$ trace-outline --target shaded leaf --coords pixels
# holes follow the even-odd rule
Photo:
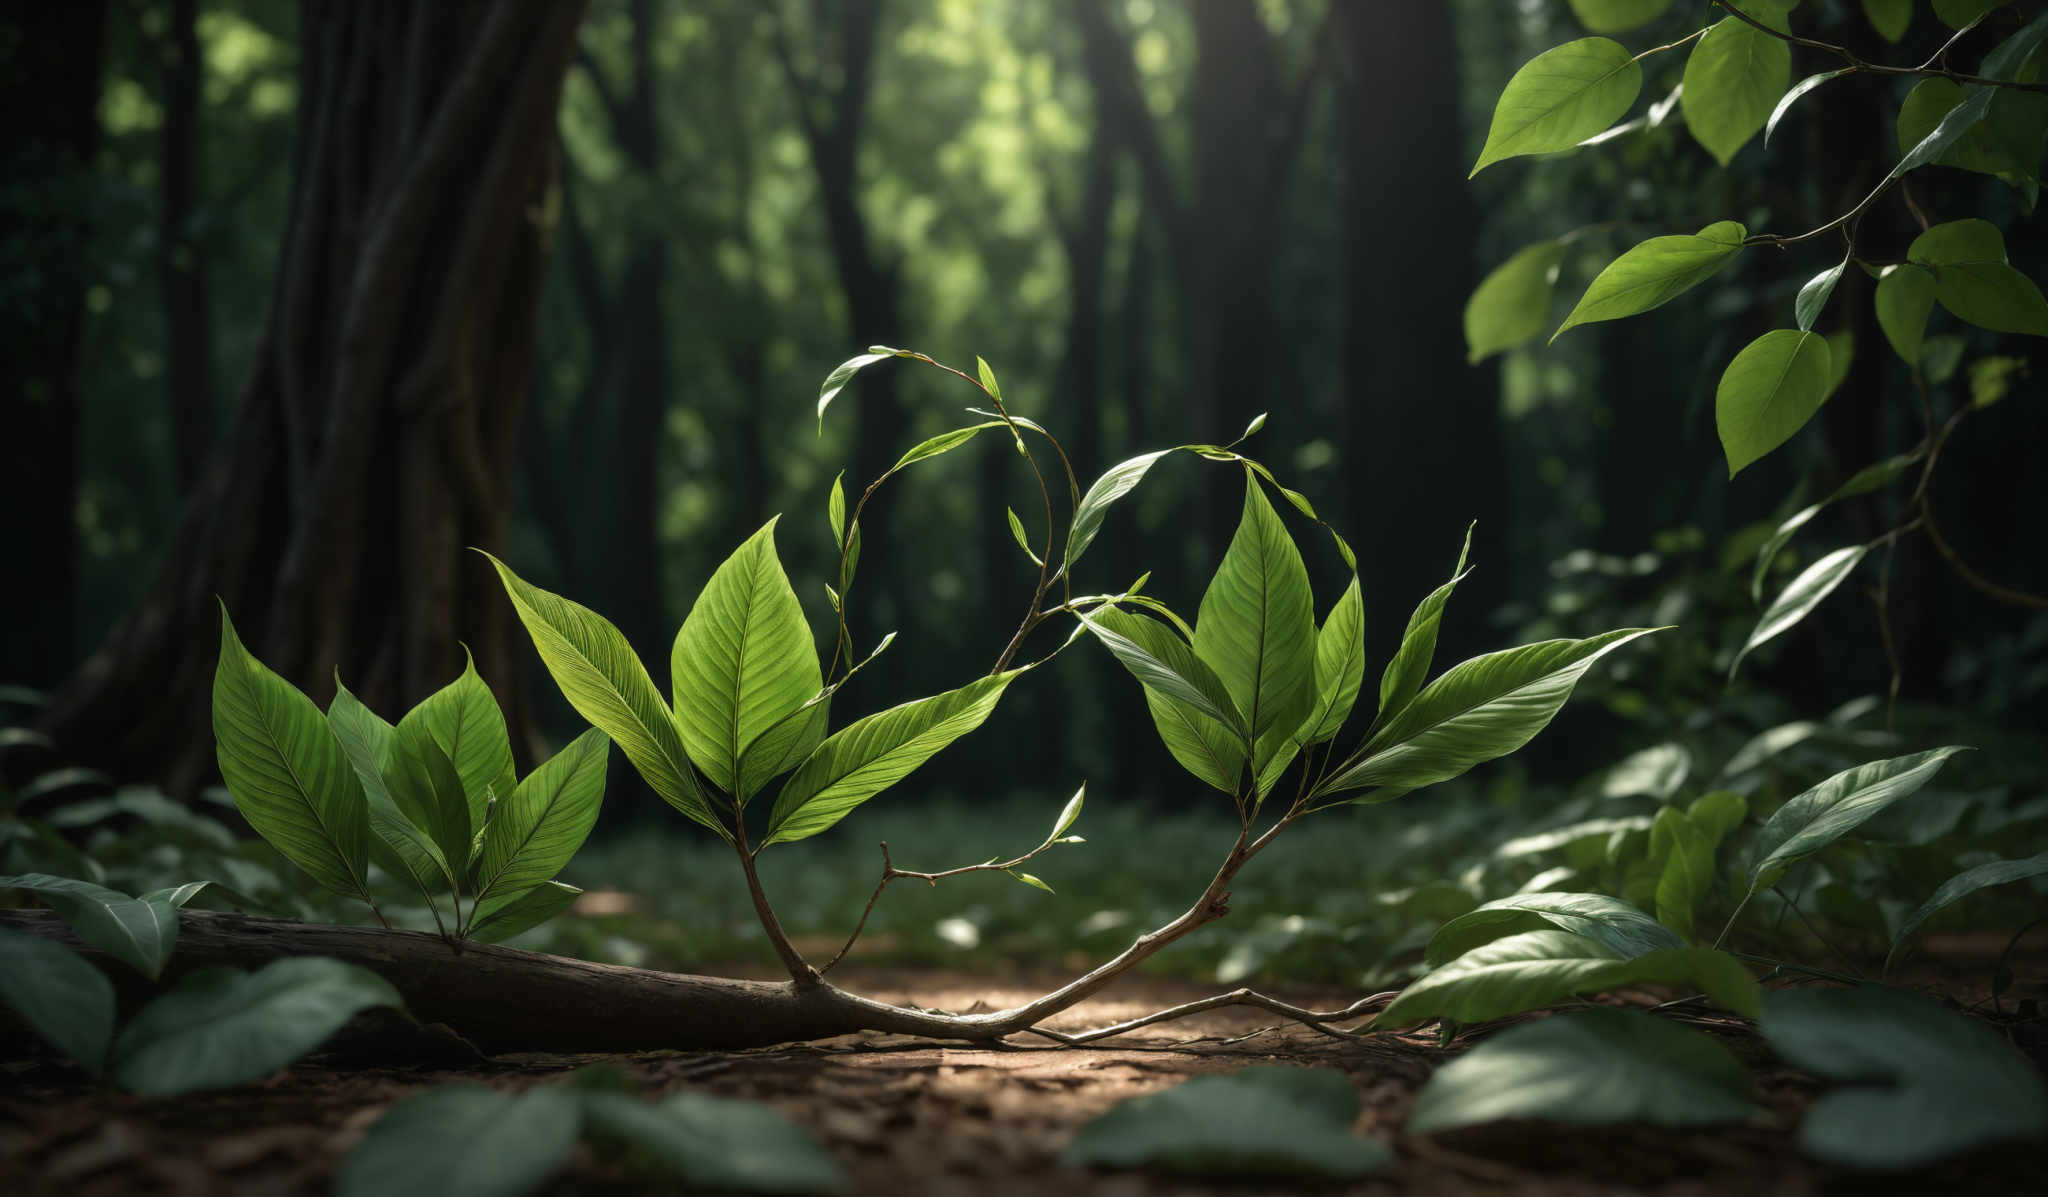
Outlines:
[[[594,1093],[582,1095],[584,1115],[591,1132],[629,1147],[639,1159],[696,1189],[724,1192],[783,1193],[834,1192],[848,1187],[845,1172],[807,1133],[769,1105],[685,1091],[652,1105],[619,1093]]]
[[[482,827],[490,801],[507,798],[516,781],[507,725],[493,694],[468,661],[457,680],[428,697],[398,723],[401,741],[411,726],[422,726],[453,765],[468,805],[468,823],[473,827]]]
[[[1513,895],[1490,901],[1445,923],[1428,942],[1424,960],[1433,967],[1508,935],[1550,927],[1593,939],[1618,959],[1628,959],[1662,949],[1684,947],[1683,942],[1668,928],[1627,902],[1602,894],[1559,892],[1533,892]]]
[[[1899,950],[1927,919],[1953,903],[1982,889],[2048,874],[2048,851],[2029,858],[1991,861],[1966,870],[1943,883],[1928,900],[1905,917],[1893,935],[1892,946],[1886,957],[1886,972]]]
[[[433,1089],[393,1105],[368,1131],[339,1167],[335,1183],[335,1197],[514,1197],[535,1191],[569,1159],[581,1131],[583,1106],[575,1094],[542,1086],[517,1095],[467,1084]]]
[[[1569,0],[1570,6],[1577,19],[1591,32],[1602,34],[1624,32],[1646,24],[1660,15],[1669,8],[1671,0]]]
[[[1561,241],[1551,240],[1524,247],[1490,273],[1478,284],[1463,309],[1463,325],[1468,351],[1468,362],[1473,363],[1537,337],[1546,324],[1559,267],[1566,249]]]
[[[1907,256],[1911,262],[1928,267],[1934,274],[1936,299],[1955,316],[1971,324],[1996,331],[2048,336],[2048,302],[2033,281],[2007,264],[2002,235],[1994,225],[1976,218],[1934,226],[1914,239]]]
[[[39,937],[0,927],[0,1001],[41,1037],[95,1076],[103,1071],[114,1029],[115,1007],[113,986],[99,970],[72,951]]]
[[[1950,746],[1863,764],[1841,772],[1787,801],[1767,820],[1756,836],[1748,880],[1752,892],[1770,883],[1766,878],[1824,847],[1895,802],[1919,790],[1955,753],[1967,750],[1961,746]]]
[[[1868,552],[1869,545],[1856,545],[1836,550],[1816,560],[1792,580],[1764,612],[1730,666],[1731,679],[1745,657],[1756,648],[1789,630],[1803,620],[1845,580]]]
[[[550,880],[510,900],[493,897],[478,904],[467,938],[489,943],[498,943],[550,920],[570,908],[583,890],[554,880]]]
[[[1638,1011],[1599,1009],[1566,1014],[1510,1028],[1489,1038],[1436,1071],[1418,1094],[1405,1129],[1415,1135],[1504,1119],[1531,1119],[1586,1125],[1634,1122],[1677,1127],[1742,1122],[1754,1108],[1753,1086],[1744,1064],[1710,1036]]]
[[[15,888],[34,891],[76,932],[82,942],[118,958],[152,979],[158,978],[177,940],[178,918],[176,907],[165,895],[140,900],[93,883],[37,873],[0,878],[0,889]]]
[[[1141,1097],[1125,1100],[1080,1130],[1063,1153],[1061,1162],[1073,1166],[1144,1168],[1206,1178],[1225,1176],[1354,1179],[1390,1166],[1393,1156],[1386,1146],[1351,1134],[1361,1105],[1351,1081],[1335,1070],[1269,1066],[1225,1075],[1198,1077]]]
[[[1225,793],[1236,794],[1246,752],[1243,718],[1216,672],[1197,656],[1193,647],[1162,623],[1106,607],[1079,617],[1086,628],[1112,652],[1141,683],[1159,736],[1176,760],[1202,781]]]
[[[1698,987],[1727,1009],[1754,1016],[1759,998],[1754,980],[1735,958],[1708,949],[1666,948],[1625,960],[1594,939],[1558,930],[1535,930],[1508,936],[1468,951],[1409,985],[1370,1025],[1376,1028],[1397,1027],[1432,1018],[1468,1023],[1485,1021],[1554,1004],[1576,995],[1648,984]]]
[[[1912,0],[1862,0],[1863,10],[1873,29],[1888,42],[1895,44],[1901,40],[1910,23],[1914,5]]]
[[[1842,500],[1872,492],[1896,481],[1925,455],[1924,445],[1907,453],[1888,458],[1859,470],[1822,501],[1802,509],[1783,521],[1759,550],[1750,585],[1752,599],[1761,597],[1762,584],[1776,555],[1799,529],[1805,526],[1826,507]]]
[[[1780,121],[1797,101],[1826,82],[1846,72],[1845,68],[1815,74],[1806,78],[1787,91],[1772,110],[1765,124],[1765,142],[1768,143]]]

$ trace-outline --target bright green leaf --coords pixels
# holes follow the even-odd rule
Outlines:
[[[1365,661],[1362,595],[1356,574],[1333,607],[1316,635],[1315,702],[1297,738],[1305,745],[1319,744],[1336,737],[1351,713],[1362,684]]]
[[[1004,690],[1024,669],[983,677],[952,692],[907,703],[863,718],[824,740],[789,779],[775,799],[765,844],[795,842],[829,829],[862,803],[897,782],[950,743],[980,726],[994,709]]]
[[[1638,244],[1610,263],[1593,281],[1551,340],[1577,325],[1620,318],[1652,310],[1717,273],[1740,251],[1748,230],[1736,221],[1721,221],[1703,228],[1698,234],[1656,237]]]
[[[221,647],[213,694],[213,722],[222,774],[237,807],[259,835],[327,888],[343,896],[368,900],[365,882],[368,836],[365,798],[346,756],[318,708],[295,687],[261,664],[242,647],[223,605]]]
[[[713,783],[744,801],[770,777],[795,764],[789,758],[811,726],[810,718],[788,719],[822,687],[821,667],[802,608],[778,559],[774,537],[776,520],[772,519],[721,563],[698,597],[675,640],[672,661],[676,719],[687,753]],[[760,756],[753,770],[741,768],[751,748]],[[755,742],[765,736],[771,739],[756,749]]]
[[[1547,320],[1558,271],[1566,249],[1562,241],[1552,240],[1526,246],[1488,274],[1477,286],[1464,307],[1463,320],[1469,362],[1473,363],[1521,344],[1539,335]]]
[[[1764,124],[1790,83],[1791,52],[1787,42],[1731,16],[1712,26],[1691,51],[1684,71],[1681,104],[1688,126],[1696,140],[1724,166]],[[1761,8],[1750,15],[1781,32],[1788,28],[1784,12]]]
[[[468,933],[469,938],[488,943],[498,943],[550,920],[571,907],[584,890],[551,879],[511,900],[486,899],[479,903]]]
[[[1583,1125],[1635,1122],[1677,1127],[1743,1122],[1754,1108],[1753,1086],[1744,1064],[1711,1036],[1644,1013],[1629,1010],[1599,1009],[1566,1014],[1511,1028],[1490,1038],[1438,1069],[1417,1095],[1405,1131],[1414,1135],[1506,1119],[1529,1119]]]
[[[684,814],[729,840],[730,835],[708,806],[683,747],[678,725],[635,653],[615,626],[586,608],[526,583],[495,558],[490,558],[546,666],[576,712],[610,737],[658,795]]]
[[[1648,23],[1664,13],[1669,7],[1672,0],[1568,0],[1575,16],[1589,31],[1600,34],[1625,32]]]
[[[1201,601],[1194,637],[1194,651],[1222,680],[1255,743],[1276,726],[1286,732],[1301,725],[1315,697],[1315,621],[1306,569],[1289,533],[1271,507],[1258,483],[1248,475],[1240,524]]]
[[[1374,729],[1401,712],[1421,689],[1432,663],[1443,611],[1451,594],[1467,572],[1465,565],[1471,544],[1472,528],[1468,526],[1457,564],[1449,581],[1439,587],[1418,604],[1405,628],[1400,646],[1385,668],[1379,687],[1379,707]]]
[[[1641,70],[1627,49],[1610,39],[1594,37],[1568,43],[1542,53],[1519,69],[1508,83],[1496,105],[1484,147],[1471,173],[1475,175],[1489,164],[1511,157],[1568,150],[1612,124],[1632,106],[1641,87]]]
[[[1848,262],[1845,258],[1843,262],[1815,276],[1801,287],[1795,302],[1796,321],[1801,332],[1810,331],[1847,267]]]
[[[856,356],[842,363],[831,372],[821,386],[817,406],[817,413],[821,430],[823,417],[828,406],[851,380],[855,373],[868,366],[898,355],[892,350],[877,352],[873,351]]]
[[[1246,754],[1243,718],[1219,676],[1173,630],[1155,620],[1105,607],[1081,617],[1083,625],[1115,655],[1142,685],[1158,734],[1176,760],[1202,781],[1225,793],[1236,794]]]
[[[428,697],[398,723],[401,742],[409,727],[422,726],[454,766],[467,800],[469,824],[481,827],[490,801],[507,798],[516,782],[507,725],[491,690],[476,673],[471,661],[457,680]]]
[[[1716,422],[1731,476],[1783,443],[1808,422],[1826,398],[1831,377],[1831,355],[1825,340],[1816,333],[1785,329],[1768,332],[1740,351],[1724,372],[1716,390]]]
[[[1061,572],[1069,571],[1097,535],[1110,505],[1134,489],[1154,464],[1174,450],[1161,450],[1144,454],[1121,463],[1106,472],[1092,484],[1075,509]]]
[[[2002,236],[1994,225],[1975,218],[1935,226],[1920,235],[1907,250],[1910,261],[1928,267],[1935,276],[1935,295],[1945,309],[1968,323],[1996,331],[2048,336],[2048,302],[2034,282],[2007,264]]]
[[[609,742],[600,730],[590,729],[528,775],[500,805],[484,834],[475,890],[478,911],[488,899],[513,900],[553,877],[577,853],[598,816],[604,785]]]
[[[1013,509],[1006,506],[1006,515],[1009,527],[1015,541],[1034,565],[1043,565],[1043,561],[1029,543],[1027,534],[1018,515]]]

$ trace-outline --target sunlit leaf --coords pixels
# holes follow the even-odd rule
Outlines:
[[[1602,34],[1625,32],[1648,23],[1664,13],[1670,6],[1672,0],[1568,0],[1576,18],[1591,32]]]
[[[1637,244],[1610,263],[1593,281],[1551,340],[1577,325],[1615,319],[1653,310],[1719,272],[1739,253],[1748,230],[1739,222],[1723,221],[1702,228],[1698,234],[1656,237]]]
[[[1566,249],[1561,241],[1551,240],[1524,247],[1490,273],[1476,287],[1464,307],[1463,322],[1469,361],[1473,363],[1537,337],[1547,322],[1558,271]]]
[[[1936,226],[1919,235],[1908,249],[1908,260],[1931,269],[1935,282],[1935,297],[1945,309],[1966,322],[1996,331],[2048,336],[2048,301],[2033,281],[2007,264],[2003,239],[1996,226],[1979,219],[1966,219]]]
[[[409,727],[422,726],[454,766],[466,796],[471,826],[482,826],[489,801],[507,798],[516,782],[507,725],[491,690],[475,672],[472,660],[456,680],[424,700],[398,724],[402,739]]]
[[[1815,276],[1802,286],[1797,296],[1795,304],[1796,321],[1801,332],[1810,331],[1849,263],[1845,258],[1843,262]]]
[[[1432,663],[1443,611],[1450,596],[1467,572],[1465,565],[1471,544],[1472,528],[1468,526],[1457,564],[1449,581],[1440,586],[1418,604],[1405,627],[1400,646],[1385,668],[1379,687],[1379,710],[1374,725],[1375,729],[1405,708],[1423,686]]]
[[[591,728],[538,767],[501,803],[483,837],[475,893],[478,911],[490,899],[512,900],[552,878],[576,854],[596,821],[602,797],[609,741],[601,731]]]
[[[1161,450],[1140,455],[1123,462],[1106,472],[1091,485],[1075,510],[1062,567],[1063,573],[1071,569],[1096,536],[1111,505],[1135,488],[1154,464],[1174,450]]]
[[[1567,150],[1618,120],[1634,102],[1641,87],[1641,70],[1627,49],[1608,38],[1593,37],[1567,43],[1539,54],[1515,73],[1498,99],[1483,149],[1472,170],[1473,176],[1492,163],[1511,157]]]
[[[1766,333],[1741,350],[1725,370],[1717,386],[1715,405],[1717,426],[1731,476],[1785,442],[1809,421],[1827,397],[1832,374],[1830,352],[1824,338],[1812,332],[1784,329]]]
[[[1286,731],[1299,726],[1313,702],[1315,678],[1315,621],[1306,568],[1292,540],[1256,481],[1247,475],[1242,517],[1223,559],[1202,598],[1195,628],[1194,652],[1220,676],[1254,742],[1276,727]]]
[[[1468,951],[1409,985],[1370,1025],[1376,1028],[1402,1027],[1431,1017],[1467,1023],[1485,1021],[1552,1005],[1574,996],[1648,984],[1696,988],[1734,1012],[1755,1015],[1760,997],[1754,980],[1735,958],[1707,949],[1665,948],[1624,960],[1594,939],[1558,930],[1535,930],[1508,936]]]
[[[1696,140],[1724,166],[1763,125],[1790,84],[1791,50],[1785,41],[1732,16],[1715,24],[1693,48],[1684,71],[1681,104],[1688,127]],[[1782,33],[1789,27],[1783,10],[1754,5],[1753,17]]]
[[[817,413],[821,429],[823,417],[827,408],[832,401],[861,369],[896,355],[894,350],[857,355],[840,364],[827,377],[821,387],[817,403]]]
[[[1661,949],[1684,947],[1683,942],[1669,929],[1627,902],[1602,894],[1547,891],[1516,894],[1488,902],[1445,923],[1428,942],[1424,960],[1433,967],[1508,935],[1549,927],[1594,939],[1619,959],[1628,959]]]

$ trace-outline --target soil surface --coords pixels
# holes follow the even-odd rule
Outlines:
[[[1879,1176],[1824,1167],[1799,1155],[1791,1131],[1820,1086],[1780,1065],[1739,1020],[1697,1019],[1753,1066],[1764,1109],[1749,1125],[1703,1132],[1504,1123],[1428,1137],[1398,1133],[1419,1085],[1459,1048],[1440,1048],[1432,1031],[1344,1042],[1248,1009],[1229,1009],[1154,1027],[1095,1047],[962,1048],[874,1034],[747,1052],[505,1056],[466,1064],[425,1059],[367,1065],[330,1051],[253,1086],[168,1100],[94,1093],[75,1069],[43,1057],[0,1062],[0,1193],[95,1197],[141,1193],[285,1195],[325,1193],[337,1162],[394,1100],[458,1079],[516,1089],[547,1082],[593,1062],[609,1061],[637,1078],[647,1096],[684,1089],[769,1102],[805,1127],[847,1167],[860,1193],[1126,1195],[1289,1192],[1293,1185],[1255,1181],[1224,1184],[1062,1167],[1057,1157],[1077,1128],[1116,1102],[1195,1076],[1278,1062],[1340,1069],[1356,1083],[1365,1106],[1357,1131],[1395,1146],[1397,1166],[1373,1180],[1316,1192],[1448,1194],[1623,1194],[2039,1193],[2041,1143],[1984,1149],[1925,1171]],[[959,1011],[1011,1005],[1057,985],[1062,977],[867,971],[833,979],[876,998]],[[1216,989],[1136,976],[1049,1024],[1067,1030],[1099,1026],[1214,993]],[[1965,1006],[1989,1013],[1981,944],[1960,944],[1910,979]],[[2041,1061],[2041,960],[2029,961],[2004,999],[2002,1030]],[[549,1192],[676,1191],[637,1183],[585,1150]],[[1275,991],[1288,1001],[1334,1009],[1360,995],[1301,989]]]

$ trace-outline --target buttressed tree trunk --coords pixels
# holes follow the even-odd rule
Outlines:
[[[495,0],[426,4],[389,0],[305,0],[301,7],[300,108],[293,191],[269,312],[236,419],[186,510],[158,581],[59,695],[46,722],[61,751],[128,776],[152,776],[181,791],[199,784],[213,769],[207,709],[222,601],[263,660],[318,699],[332,692],[336,669],[371,706],[392,712],[454,678],[467,646],[517,728],[526,726],[513,621],[488,565],[466,548],[502,549],[512,502],[517,430],[530,381],[537,298],[553,222],[557,102],[582,4]]]

